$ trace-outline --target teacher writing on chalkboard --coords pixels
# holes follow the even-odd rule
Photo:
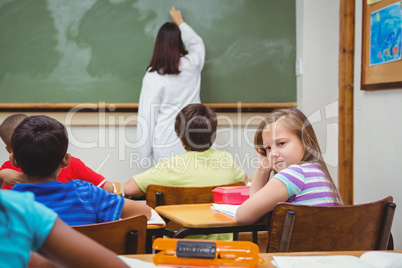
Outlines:
[[[139,101],[137,133],[138,150],[143,164],[145,159],[150,159],[154,165],[161,159],[185,152],[180,141],[174,131],[174,124],[176,115],[182,108],[191,103],[200,103],[200,94],[201,72],[204,64],[205,56],[205,47],[203,41],[189,25],[184,22],[180,11],[172,7],[170,10],[170,15],[174,23],[168,22],[162,25],[158,32],[151,61],[143,79],[141,92]]]

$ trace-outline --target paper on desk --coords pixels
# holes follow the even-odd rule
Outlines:
[[[219,204],[213,203],[211,207],[211,209],[213,209],[220,212],[233,217],[236,217],[236,212],[237,210],[240,205],[235,205]]]
[[[171,266],[157,266],[153,263],[140,260],[134,258],[130,258],[123,256],[118,256],[124,263],[130,267],[134,267],[149,268],[153,268],[155,267],[162,268],[164,267],[167,268]]]
[[[151,212],[152,213],[151,217],[147,222],[148,225],[165,225],[165,222],[156,211],[152,209]]]
[[[329,256],[272,256],[277,264],[273,263],[276,267],[281,268],[341,268],[375,268],[375,266],[371,266],[370,264],[362,262],[358,257],[347,255],[333,255]]]
[[[376,251],[369,251],[362,254],[359,258],[355,256],[345,255],[312,256],[273,256],[274,261],[270,262],[278,268],[336,268],[340,267],[345,268],[390,268],[401,267],[402,259],[402,254],[400,253]]]

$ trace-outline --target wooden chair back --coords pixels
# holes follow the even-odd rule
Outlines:
[[[145,254],[147,223],[147,218],[143,215],[139,215],[119,220],[107,222],[86,225],[72,226],[73,228],[94,240],[105,247],[113,251],[117,254]]]
[[[221,185],[210,186],[194,187],[179,187],[171,186],[153,185],[149,185],[146,190],[146,204],[154,209],[157,206],[165,205],[188,204],[210,203],[214,203],[214,196],[212,190],[217,187],[240,186],[244,186],[244,182],[239,182],[235,183]]]
[[[113,183],[115,189],[114,193],[120,195],[122,195],[121,184],[120,182],[112,182],[112,185]]]
[[[267,252],[289,252],[312,251],[340,251],[363,250],[383,250],[387,249],[388,241],[394,214],[396,206],[393,202],[393,198],[390,196],[381,200],[370,203],[338,207],[331,207],[309,206],[286,203],[278,203],[273,211],[270,226],[268,227],[269,237]]]

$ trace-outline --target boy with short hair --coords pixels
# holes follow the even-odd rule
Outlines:
[[[114,188],[111,182],[107,181],[103,176],[95,172],[84,164],[80,159],[71,156],[71,160],[67,168],[62,169],[57,178],[58,181],[63,182],[68,182],[74,179],[78,179],[90,182],[96,186],[100,187],[109,192],[113,192]],[[12,153],[11,140],[12,135],[16,127],[28,116],[24,114],[13,114],[5,119],[0,126],[0,136],[5,144],[5,149],[10,153]],[[14,167],[10,161],[6,161],[0,168],[0,176],[5,182],[3,189],[11,190],[16,183],[22,182],[22,170]]]
[[[64,183],[57,181],[57,176],[62,168],[67,167],[71,159],[71,155],[67,153],[68,143],[67,131],[63,125],[56,120],[46,116],[30,116],[25,119],[16,127],[11,140],[12,152],[9,159],[15,167],[20,167],[24,175],[24,183],[17,183],[12,190],[22,192],[29,191],[35,193],[35,200],[42,203],[52,209],[69,225],[80,225],[117,220],[139,214],[143,214],[149,219],[151,215],[151,210],[147,205],[131,200],[125,199],[120,196],[103,190],[86,181],[74,180]]]
[[[124,191],[125,195],[137,197],[145,195],[146,189],[148,185],[153,184],[171,186],[206,186],[226,184],[237,182],[243,182],[247,184],[248,180],[247,176],[243,170],[235,164],[232,156],[227,152],[216,150],[210,148],[215,140],[217,127],[217,118],[215,113],[212,109],[201,104],[189,104],[181,110],[176,117],[175,126],[175,130],[183,145],[187,152],[185,153],[161,160],[158,165],[140,174],[136,175],[125,184]]]

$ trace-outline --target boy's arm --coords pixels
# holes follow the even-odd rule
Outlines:
[[[124,194],[125,196],[136,197],[140,197],[145,195],[145,194],[140,188],[133,178],[124,184]]]
[[[124,199],[124,205],[121,214],[121,218],[126,218],[137,215],[141,214],[146,216],[148,221],[150,219],[151,215],[151,210],[149,206],[144,203],[128,199]]]
[[[28,267],[31,268],[39,267],[44,268],[56,268],[61,267],[56,263],[48,259],[36,252],[32,252],[31,250],[30,254],[30,258],[28,263]]]
[[[10,169],[6,169],[8,168],[1,170],[0,171],[0,179],[4,181],[4,183],[10,186],[13,186],[18,183],[24,182],[24,175],[20,172]]]
[[[102,188],[108,192],[113,193],[114,189],[113,184],[111,183],[112,182],[106,181],[102,187]]]

